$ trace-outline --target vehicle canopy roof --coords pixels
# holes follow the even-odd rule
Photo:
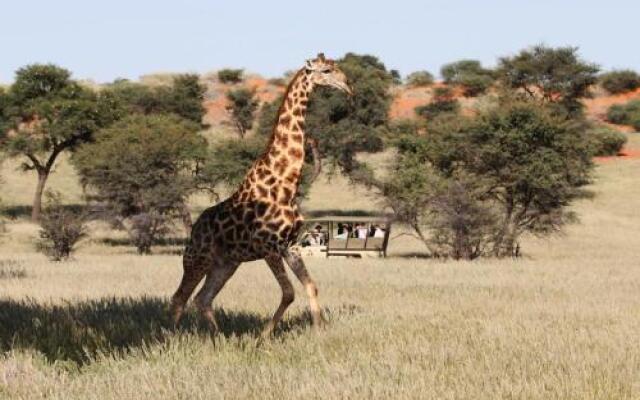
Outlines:
[[[342,216],[327,216],[312,218],[305,218],[305,222],[309,223],[320,222],[350,222],[373,223],[378,223],[387,224],[391,221],[388,217],[384,216],[350,216],[344,215]]]

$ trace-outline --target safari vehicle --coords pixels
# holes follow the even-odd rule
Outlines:
[[[342,256],[362,258],[364,256],[386,257],[391,225],[389,219],[382,217],[350,216],[326,216],[306,220],[306,229],[299,239],[296,245],[305,256]]]

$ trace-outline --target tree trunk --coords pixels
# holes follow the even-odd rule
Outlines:
[[[31,218],[33,222],[38,222],[40,219],[42,204],[42,196],[44,191],[45,185],[49,175],[49,171],[39,170],[38,173],[38,181],[34,197]]]
[[[187,206],[185,203],[182,203],[180,207],[180,213],[183,224],[186,234],[187,239],[190,237],[191,233],[192,226],[192,222],[191,215]]]
[[[322,170],[322,163],[321,156],[317,140],[313,138],[308,138],[307,141],[310,146],[313,158],[313,174],[311,178],[311,182],[313,182],[317,179],[320,174]]]

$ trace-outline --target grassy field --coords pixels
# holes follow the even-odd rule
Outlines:
[[[94,223],[91,238],[83,243],[72,262],[53,264],[32,250],[37,228],[21,217],[10,223],[0,245],[0,398],[47,399],[353,398],[490,399],[640,399],[640,264],[637,252],[640,247],[640,158],[622,158],[599,163],[593,188],[596,198],[575,205],[582,222],[568,228],[565,235],[545,240],[528,238],[523,247],[526,256],[517,260],[483,260],[475,262],[447,262],[407,256],[422,250],[417,243],[398,238],[391,242],[389,259],[308,258],[306,263],[320,286],[320,300],[331,323],[319,333],[311,329],[303,289],[296,283],[297,297],[274,339],[258,344],[254,337],[279,303],[280,289],[262,261],[243,265],[216,300],[217,316],[224,333],[212,341],[192,310],[178,332],[171,332],[166,307],[182,273],[177,248],[157,248],[153,256],[137,256],[122,236]],[[350,209],[375,210],[376,202],[364,192],[351,190],[343,179],[316,184],[306,205],[307,209]],[[35,178],[15,171],[15,163],[3,166],[5,204],[18,209],[29,203]],[[61,163],[50,187],[68,191],[70,203],[81,197],[71,169]],[[633,135],[629,147],[640,148],[640,139]],[[206,199],[197,198],[194,205],[202,207]]]

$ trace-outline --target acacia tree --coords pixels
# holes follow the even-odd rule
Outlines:
[[[497,107],[483,112],[473,118],[453,118],[438,119],[429,125],[426,136],[403,137],[398,146],[399,156],[393,169],[395,178],[377,184],[398,218],[412,226],[434,255],[446,254],[458,258],[473,258],[480,255],[511,256],[520,254],[520,236],[525,233],[544,235],[557,231],[575,217],[568,206],[574,200],[585,194],[584,187],[589,181],[592,167],[590,143],[582,126],[555,114],[548,107],[532,101],[506,100]]]
[[[255,96],[255,91],[244,88],[239,88],[241,89],[229,90],[226,95],[229,104],[226,108],[230,116],[232,122],[238,132],[240,138],[244,138],[247,130],[251,129],[259,103]]]
[[[598,66],[584,61],[578,56],[578,47],[563,47],[553,48],[542,45],[537,45],[531,48],[523,50],[518,54],[512,57],[505,57],[500,59],[498,71],[499,77],[506,86],[521,90],[531,98],[561,106],[571,117],[581,113],[582,105],[578,99],[590,96],[590,88],[597,80]]]
[[[148,115],[134,114],[115,123],[111,126],[98,132],[94,142],[81,146],[73,157],[73,161],[80,175],[82,182],[93,190],[91,198],[104,204],[111,215],[118,220],[129,223],[128,229],[140,253],[148,253],[152,244],[168,230],[168,226],[173,216],[179,216],[186,199],[197,187],[195,176],[198,164],[202,163],[206,149],[206,141],[197,134],[198,125],[174,115],[152,114]]]
[[[4,141],[8,155],[24,158],[23,169],[36,171],[38,180],[33,202],[32,219],[37,221],[40,215],[42,196],[46,183],[58,157],[62,152],[73,149],[78,145],[89,140],[95,131],[111,122],[114,116],[107,104],[93,92],[70,79],[70,72],[54,65],[33,64],[19,69],[16,74],[16,79],[8,94],[8,104],[6,114],[9,120],[10,128]]]

